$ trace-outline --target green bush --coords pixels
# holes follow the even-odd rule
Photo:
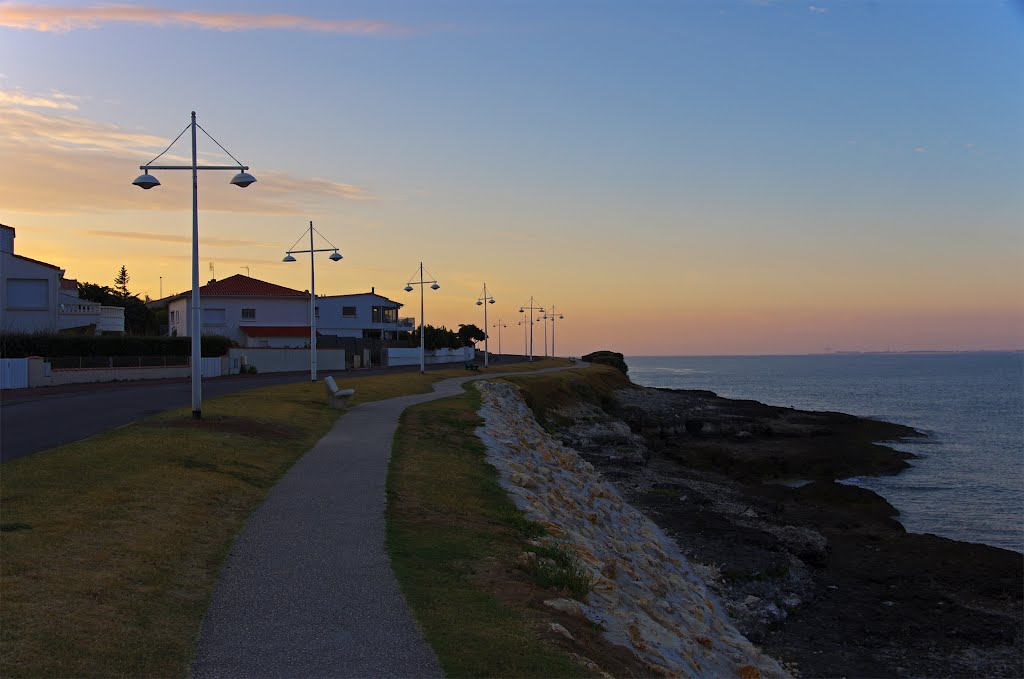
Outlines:
[[[48,358],[65,357],[115,356],[188,356],[191,352],[190,337],[103,336],[65,335],[46,333],[0,333],[0,356],[7,358],[19,358],[29,356],[40,356]],[[206,357],[217,357],[225,355],[233,344],[229,338],[218,335],[206,335],[201,338],[201,354]]]

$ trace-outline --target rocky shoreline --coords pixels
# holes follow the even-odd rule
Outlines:
[[[920,434],[908,427],[836,413],[802,411],[722,398],[708,391],[667,390],[637,387],[619,390],[600,407],[583,401],[544,413],[544,427],[580,454],[614,484],[625,500],[645,513],[671,538],[724,604],[738,630],[800,677],[904,677],[1023,676],[1022,621],[1024,556],[1015,552],[928,535],[908,534],[896,519],[897,511],[876,493],[835,481],[855,475],[898,473],[912,456],[877,443]]]

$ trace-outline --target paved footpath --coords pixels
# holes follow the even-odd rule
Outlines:
[[[438,661],[417,628],[396,581],[385,550],[385,482],[393,437],[402,411],[412,405],[459,394],[465,381],[526,374],[521,372],[454,378],[435,383],[434,392],[361,404],[340,417],[330,431],[277,484],[244,527],[230,553],[202,627],[193,674],[197,679],[231,677],[443,677]],[[565,369],[553,368],[532,373]]]

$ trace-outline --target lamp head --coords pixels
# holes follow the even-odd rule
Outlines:
[[[542,308],[541,308],[537,310],[540,311],[538,312],[545,313],[545,310]]]
[[[495,302],[495,301],[492,297],[489,301],[490,304],[494,304]]]
[[[413,287],[411,285],[407,285],[406,287],[405,285],[404,291],[409,292],[413,291]]]
[[[477,300],[476,305],[480,306],[481,305],[484,303],[479,300]]]
[[[137,177],[132,183],[141,188],[147,190],[152,188],[161,184],[158,179],[147,172]]]
[[[342,259],[343,259],[343,257],[339,252],[335,251],[329,257],[330,260],[334,261],[338,261]]]
[[[289,252],[282,260],[282,262],[293,262],[297,261]]]
[[[244,171],[240,171],[231,179],[230,183],[243,188],[248,186],[257,181],[255,177],[249,173]]]
[[[431,285],[431,289],[436,290],[437,290],[440,288],[439,284],[435,282]]]
[[[519,313],[524,313],[524,309],[522,308],[518,309]]]
[[[558,317],[560,320],[564,319],[564,316],[560,314]]]

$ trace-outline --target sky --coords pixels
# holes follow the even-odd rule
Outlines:
[[[1022,349],[1024,339],[1024,5],[1010,1],[645,0],[638,3],[592,0],[301,2],[188,0],[170,3],[0,2],[0,222],[16,228],[16,253],[65,267],[68,278],[110,285],[123,264],[131,291],[157,299],[191,287],[191,204],[188,172],[154,171],[163,185],[145,192],[130,182],[189,125],[189,114],[259,179],[247,189],[230,186],[231,172],[206,171],[198,175],[201,282],[240,273],[301,290],[310,288],[309,254],[288,265],[280,260],[310,224],[345,256],[337,264],[320,252],[315,261],[318,294],[376,291],[406,304],[402,315],[419,317],[419,294],[402,291],[422,262],[442,287],[426,293],[427,324],[485,323],[477,302],[485,282],[496,303],[487,308],[492,337],[508,353],[524,346],[523,304],[557,309],[555,353],[569,356],[606,348],[632,355],[795,354],[827,351]],[[200,163],[232,163],[213,141],[199,133]],[[188,133],[159,162],[189,163]],[[545,338],[540,324],[533,326],[536,354]]]

